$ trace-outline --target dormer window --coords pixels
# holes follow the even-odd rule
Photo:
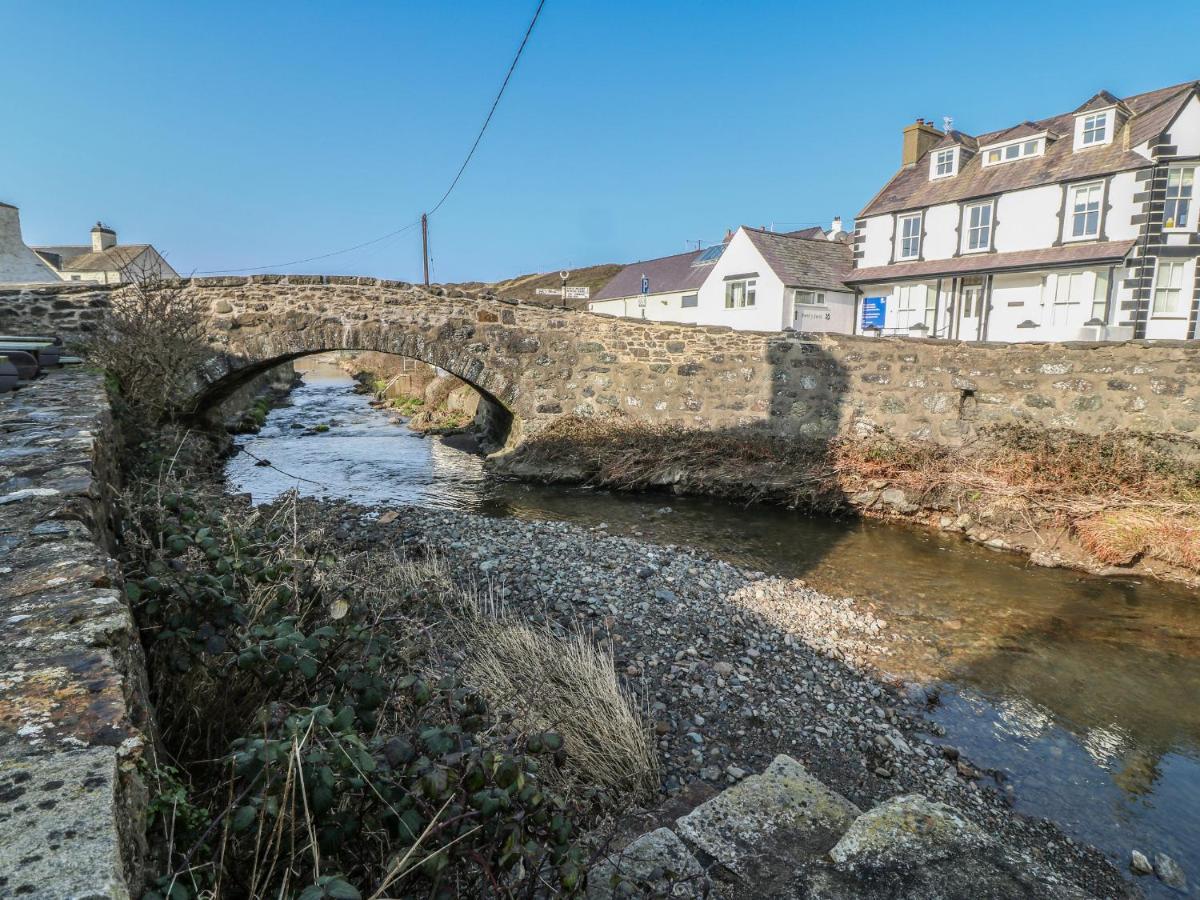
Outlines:
[[[957,148],[949,148],[935,151],[932,156],[931,165],[931,180],[955,175],[957,170]]]
[[[1044,152],[1045,136],[1038,136],[1033,138],[1029,138],[998,145],[982,148],[983,163],[985,167],[1040,155]]]
[[[1076,116],[1075,150],[1111,144],[1114,128],[1114,109],[1109,109],[1096,112],[1087,112]]]
[[[1107,112],[1086,116],[1084,119],[1082,137],[1082,143],[1085,145],[1106,142],[1108,118]]]

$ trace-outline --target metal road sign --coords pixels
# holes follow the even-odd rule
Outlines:
[[[886,297],[864,297],[861,313],[861,326],[864,330],[869,329],[881,329],[885,326],[886,314]]]
[[[558,288],[535,288],[535,294],[541,296],[547,296],[562,297],[562,291]]]
[[[563,287],[564,299],[590,299],[590,287],[583,286],[581,287]]]
[[[641,294],[648,294],[650,286],[649,278],[647,276],[643,275],[641,279]]]

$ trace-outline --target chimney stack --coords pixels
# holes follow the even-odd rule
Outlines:
[[[116,246],[117,242],[116,232],[112,229],[104,225],[99,221],[91,230],[92,253],[99,253]]]
[[[918,118],[915,123],[906,127],[903,132],[902,159],[902,167],[911,168],[943,137],[943,133],[922,118]]]
[[[833,218],[831,229],[827,235],[828,240],[837,240],[843,233],[843,226],[841,217],[839,216]]]

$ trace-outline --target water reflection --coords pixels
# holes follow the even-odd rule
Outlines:
[[[293,487],[309,494],[345,497],[367,504],[406,504],[471,510],[488,515],[570,521],[659,542],[687,545],[750,568],[805,579],[819,589],[869,603],[900,637],[894,652],[879,663],[899,677],[943,682],[943,703],[930,714],[977,763],[1009,772],[1020,809],[1056,820],[1078,837],[1102,847],[1123,867],[1131,847],[1172,854],[1194,878],[1200,877],[1200,611],[1195,593],[1184,588],[1032,567],[1021,558],[968,545],[952,536],[867,523],[809,519],[782,509],[737,506],[709,500],[519,484],[488,478],[478,458],[399,427],[350,390],[351,380],[333,368],[309,373],[288,407],[272,412],[262,432],[243,441],[248,449],[298,480],[241,455],[229,462],[229,481],[261,502]],[[306,435],[307,428],[329,423],[328,433]],[[1141,881],[1153,893],[1161,886]]]

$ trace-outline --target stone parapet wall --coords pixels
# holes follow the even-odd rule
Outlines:
[[[1200,343],[1146,341],[1090,344],[984,344],[934,340],[755,332],[617,318],[455,290],[425,289],[401,282],[333,276],[258,276],[179,281],[183,290],[204,292],[212,311],[213,359],[197,377],[197,391],[216,402],[274,363],[325,350],[358,350],[400,354],[443,368],[495,399],[517,417],[515,438],[539,430],[562,415],[622,414],[643,421],[717,430],[761,425],[781,434],[832,436],[880,428],[893,434],[954,444],[969,439],[980,425],[1020,421],[1096,434],[1116,429],[1193,435],[1200,429]],[[110,297],[110,288],[69,286],[0,291],[0,328],[76,333],[92,324]]]
[[[16,393],[0,397],[0,896],[43,898],[140,896],[143,877],[146,793],[139,771],[149,727],[144,662],[136,626],[122,593],[119,572],[110,555],[110,489],[119,449],[101,376],[79,371],[56,371]]]

